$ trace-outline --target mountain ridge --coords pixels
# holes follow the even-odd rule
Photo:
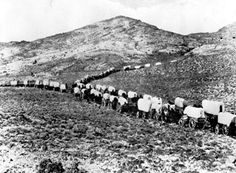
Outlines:
[[[57,34],[29,42],[25,41],[4,43],[0,43],[0,71],[6,71],[0,76],[7,77],[4,75],[14,76],[16,75],[43,74],[46,70],[48,75],[52,77],[56,74],[60,73],[65,68],[72,67],[72,69],[81,69],[78,71],[100,70],[108,68],[112,66],[120,66],[128,64],[137,64],[146,62],[163,61],[167,61],[177,57],[186,56],[193,54],[204,54],[209,52],[214,52],[216,45],[222,46],[220,37],[225,42],[232,44],[232,41],[227,38],[231,36],[227,31],[234,27],[235,24],[229,25],[214,33],[198,33],[187,35],[183,35],[168,31],[163,30],[153,25],[143,22],[139,20],[124,16],[117,16],[112,18],[104,20],[67,32]],[[61,66],[60,70],[56,70],[56,65]],[[224,32],[227,37],[223,39]]]

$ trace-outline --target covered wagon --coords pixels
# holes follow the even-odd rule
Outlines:
[[[130,91],[126,94],[128,94],[128,102],[130,107],[134,106],[136,103],[137,105],[138,95],[136,92]]]
[[[118,97],[113,95],[110,95],[109,102],[109,108],[113,108],[112,109],[116,110],[118,102]]]
[[[49,86],[49,79],[44,79],[43,82],[43,86],[46,90]]]
[[[109,86],[108,89],[109,94],[110,93],[115,92],[115,88],[113,86]]]
[[[59,91],[60,89],[60,83],[56,81],[55,80],[53,87],[55,91]]]
[[[137,103],[138,108],[137,115],[138,118],[141,117],[147,118],[149,113],[150,113],[152,103],[151,99],[146,99],[140,98]]]
[[[92,89],[92,85],[90,84],[86,84],[85,88],[86,86],[86,89]]]
[[[133,98],[137,97],[137,93],[132,91],[129,91],[128,94],[128,98],[132,99]]]
[[[28,85],[28,80],[26,78],[23,82],[23,83],[26,88]]]
[[[191,106],[187,106],[184,110],[184,114],[179,121],[179,122],[180,125],[184,125],[187,121],[189,127],[194,129],[197,125],[201,127],[204,127],[206,122],[206,119],[203,108],[200,108]]]
[[[151,65],[152,64],[148,63],[143,66],[146,68],[147,68],[151,66]]]
[[[137,65],[133,67],[136,69],[140,69],[141,67],[141,65]]]
[[[118,99],[117,110],[118,112],[123,113],[124,111],[124,106],[125,108],[128,103],[127,99],[126,99],[123,97],[119,97]]]
[[[12,80],[14,81],[10,81],[10,85],[13,87],[16,87],[18,83],[18,81],[16,80]]]
[[[151,118],[153,118],[158,119],[158,118],[161,114],[162,105],[163,103],[162,98],[158,97],[152,97],[151,100],[152,103],[151,108]]]
[[[230,132],[231,130],[232,133],[236,133],[236,115],[233,114],[228,112],[222,112],[218,114],[218,122],[215,128],[215,133],[220,134],[218,133],[222,132],[222,134],[228,135]]]
[[[0,86],[5,86],[6,81],[5,83],[5,81],[0,81]]]
[[[24,86],[24,80],[18,80],[17,85],[17,86],[22,87]]]
[[[43,86],[43,80],[41,80],[37,79],[35,82],[34,87],[39,88],[43,88],[44,84]]]
[[[123,69],[124,71],[129,70],[131,69],[131,65],[127,65],[129,66],[124,66]]]
[[[205,113],[208,124],[208,126],[210,126],[213,132],[214,131],[215,133],[215,128],[218,122],[218,117],[219,113],[224,112],[225,112],[225,107],[223,102],[208,100],[203,100],[202,103],[202,105],[204,112]]]
[[[102,85],[98,84],[96,85],[95,86],[95,87],[97,91],[101,91]]]
[[[174,104],[174,109],[170,110],[171,112],[170,116],[171,116],[172,121],[177,122],[175,123],[179,122],[179,121],[184,114],[184,112],[183,114],[185,108],[187,107],[188,103],[184,98],[177,97],[176,99],[175,97]]]
[[[126,96],[126,91],[122,90],[119,90],[118,92],[118,96]]]
[[[61,85],[60,83],[60,92],[67,92],[68,87],[66,83],[62,83]]]
[[[49,84],[49,85],[48,89],[53,90],[54,86],[55,81],[54,83],[54,81],[50,81]]]

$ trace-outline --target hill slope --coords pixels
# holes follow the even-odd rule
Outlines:
[[[177,57],[175,62],[171,63],[171,61],[163,63],[159,66],[154,66],[148,69],[137,70],[130,72],[120,72],[98,81],[93,82],[102,84],[111,85],[121,89],[138,91],[140,93],[145,93],[159,96],[168,100],[172,100],[178,96],[183,97],[192,102],[197,102],[206,99],[220,100],[225,102],[228,111],[234,110],[236,78],[235,73],[236,61],[235,57],[236,51],[236,41],[235,37],[236,33],[236,23],[225,27],[214,33],[201,33],[188,35],[189,44],[196,42],[200,44],[182,57]]]
[[[0,71],[11,74],[17,74],[26,75],[30,72],[37,73],[44,72],[48,72],[48,75],[53,75],[56,73],[69,68],[69,71],[84,71],[103,69],[107,68],[109,66],[118,66],[127,63],[136,63],[138,62],[164,60],[171,58],[171,56],[169,55],[176,56],[182,55],[191,50],[195,45],[188,45],[189,39],[181,35],[159,29],[142,21],[121,16],[95,23],[73,31],[59,34],[30,42],[23,41],[21,42],[13,42],[2,44],[0,46]]]
[[[224,27],[218,31],[213,33],[199,33],[187,35],[182,35],[162,30],[156,27],[135,19],[122,16],[117,17],[92,24],[67,33],[63,33],[29,42],[25,41],[5,43],[0,43],[0,78],[10,78],[30,76],[33,73],[40,77],[56,78],[68,82],[73,81],[87,74],[96,73],[106,69],[111,66],[119,67],[128,64],[139,64],[147,62],[151,63],[161,61],[164,65],[146,70],[125,73],[121,72],[103,80],[122,88],[134,89],[143,93],[148,93],[159,94],[164,97],[173,97],[177,95],[192,99],[199,99],[211,97],[215,99],[220,99],[225,98],[231,106],[234,100],[235,74],[236,61],[235,63],[236,43],[236,23]],[[179,60],[175,63],[168,63],[173,59]],[[126,86],[123,85],[126,80]]]

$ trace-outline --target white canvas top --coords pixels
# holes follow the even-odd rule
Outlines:
[[[185,99],[178,97],[176,98],[175,99],[175,105],[179,107],[183,108]]]
[[[60,89],[66,89],[66,85],[65,84],[61,84],[60,87]]]
[[[218,123],[229,126],[233,119],[236,118],[236,115],[232,114],[228,112],[221,112],[223,113],[219,113],[218,116]]]
[[[17,81],[15,80],[13,81],[11,81],[10,84],[13,85],[17,85]]]
[[[109,86],[108,89],[109,92],[115,91],[115,88],[113,86]]]
[[[126,94],[127,93],[123,90],[119,90],[118,93],[119,96],[122,96],[122,94]]]
[[[125,103],[129,103],[128,102],[125,98],[121,97],[119,97],[118,102],[121,104],[119,105],[124,105]]]
[[[222,107],[222,112],[224,112],[224,103],[222,102],[207,100],[203,100],[202,103],[203,108],[205,112],[213,115],[218,115],[220,112],[220,107]]]
[[[151,101],[152,101],[151,109],[155,109],[158,110],[162,107],[162,99],[158,97],[152,97]]]
[[[137,93],[132,91],[129,91],[128,94],[128,98],[132,98],[137,97]]]
[[[74,89],[74,93],[79,93],[79,91],[80,91],[78,87],[75,87]]]
[[[199,118],[203,117],[204,119],[205,115],[204,117],[204,112],[203,108],[198,108],[190,106],[187,106],[184,111],[184,115],[185,114],[190,117],[198,119]]]
[[[60,83],[58,82],[54,82],[54,87],[58,87],[59,88],[60,87]]]
[[[143,98],[139,99],[137,105],[138,103],[138,108],[140,111],[149,112],[151,108],[151,104],[152,104],[151,100],[141,99]]]

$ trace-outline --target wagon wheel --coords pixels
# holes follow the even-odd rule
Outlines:
[[[191,118],[189,122],[189,127],[193,129],[195,129],[197,124],[195,120]]]
[[[222,128],[222,132],[224,135],[228,135],[229,133],[229,127],[227,125],[223,125]]]
[[[220,132],[220,127],[218,123],[215,127],[215,134],[219,134]]]
[[[182,127],[184,127],[185,123],[185,122],[182,118],[178,121],[178,125]]]
[[[141,112],[137,111],[136,116],[136,118],[139,118],[140,117],[140,113]]]

